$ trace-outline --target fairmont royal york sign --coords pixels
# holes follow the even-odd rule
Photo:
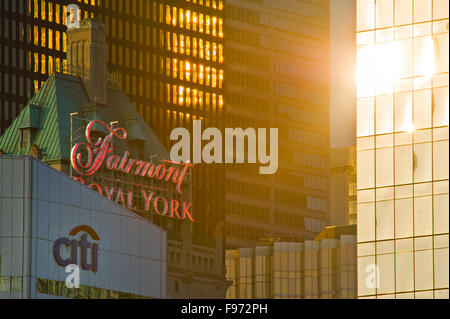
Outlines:
[[[145,182],[141,184],[132,182],[133,177],[141,177],[144,181],[148,180],[151,184],[152,180],[164,183],[174,188],[176,193],[182,195],[182,184],[188,169],[193,164],[175,162],[168,160],[164,160],[157,164],[152,162],[130,158],[130,152],[126,151],[122,156],[113,154],[113,137],[123,140],[127,139],[127,131],[122,128],[113,128],[103,121],[93,120],[86,127],[85,134],[86,142],[81,142],[74,145],[71,151],[71,166],[78,176],[73,176],[74,179],[86,186],[88,177],[98,174],[103,171],[121,172],[130,179],[124,180],[112,180],[119,185],[131,185],[134,190],[125,190],[121,187],[116,187],[92,183],[87,186],[92,189],[107,197],[111,200],[131,210],[137,210],[147,212],[152,211],[161,216],[183,220],[187,219],[194,223],[192,215],[192,203],[173,198],[168,198],[160,194],[165,192],[169,194],[168,188],[150,186]],[[92,137],[93,125],[101,125],[107,132],[106,137]],[[136,207],[138,201],[141,207]]]

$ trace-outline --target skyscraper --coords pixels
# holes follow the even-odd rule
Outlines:
[[[96,10],[96,17],[106,23],[106,29],[108,70],[119,77],[119,84],[144,118],[169,150],[174,141],[169,140],[172,129],[180,126],[192,131],[192,120],[201,119],[203,126],[223,127],[223,113],[224,109],[223,88],[224,73],[223,66],[223,1],[209,0],[163,1],[122,1],[104,0]],[[193,225],[196,241],[201,242],[215,242],[214,236],[223,226],[223,209],[224,193],[223,186],[224,172],[216,165],[202,165],[198,164],[193,175],[195,211],[198,222]],[[210,177],[214,175],[214,184]]]
[[[224,107],[223,90],[224,73],[223,66],[224,35],[223,24],[223,0],[133,1],[103,0],[96,12],[98,18],[106,23],[106,31],[108,71],[119,76],[119,84],[168,150],[174,142],[169,140],[172,129],[185,126],[192,134],[192,120],[200,119],[204,127],[210,126],[222,128]],[[191,291],[191,295],[208,295],[207,288],[202,288],[201,284],[223,278],[224,272],[223,232],[224,182],[224,173],[218,164],[206,165],[196,164],[193,173],[193,211],[196,221],[192,227],[192,245],[207,247],[206,250],[221,249],[222,256],[214,261],[213,267],[208,268],[203,265],[209,262],[207,258],[198,258],[187,250],[195,248],[179,247],[181,239],[177,233],[169,233],[168,238],[173,241],[175,248],[174,260],[188,268],[202,273],[202,269],[213,269],[213,277],[193,283],[180,272],[176,272],[176,279],[169,283],[171,291],[168,295],[172,297],[185,298],[190,296],[185,291]],[[224,283],[217,280],[217,287]]]
[[[321,231],[326,222],[328,209],[328,157],[329,135],[329,0],[312,1],[250,0],[227,0],[225,11],[225,60],[227,78],[226,87],[226,127],[279,128],[279,168],[275,175],[260,175],[255,164],[235,164],[226,167],[226,220],[227,246],[231,248],[252,247],[260,239],[266,237],[279,237],[288,240],[295,238],[312,238]]]
[[[449,185],[449,139],[448,135],[449,121],[448,85],[449,73],[448,47],[449,35],[449,2],[442,0],[357,0],[357,44],[358,48],[357,83],[357,188],[358,296],[362,298],[449,298],[449,292]]]
[[[54,69],[61,70],[66,66],[65,60],[67,49],[66,45],[67,41],[66,28],[66,5],[72,2],[60,0],[2,0],[0,4],[0,91],[0,135],[6,129],[31,97],[35,94]],[[82,8],[83,17],[92,16],[94,7],[98,0],[74,2]]]

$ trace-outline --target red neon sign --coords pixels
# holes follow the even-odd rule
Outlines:
[[[70,158],[73,169],[81,176],[93,176],[102,166],[110,170],[123,172],[127,174],[155,179],[173,183],[177,192],[182,194],[181,186],[188,168],[194,165],[187,163],[179,163],[166,160],[157,165],[152,162],[129,158],[130,152],[125,151],[122,157],[112,154],[113,149],[111,142],[114,136],[124,140],[127,138],[127,131],[122,128],[116,128],[114,129],[104,122],[96,120],[91,122],[86,126],[85,135],[87,143],[81,142],[73,146]],[[180,205],[179,201],[175,199],[168,199],[155,193],[156,190],[163,191],[169,191],[167,189],[138,184],[125,181],[120,181],[121,183],[134,185],[140,187],[141,194],[144,199],[145,212],[153,209],[159,215],[182,220],[187,218],[193,222],[194,220],[190,211],[192,204],[184,202]],[[137,210],[133,203],[133,199],[134,195],[132,191],[124,193],[121,188],[117,189],[111,188],[94,183],[89,185],[89,188],[97,191],[101,194],[131,210]],[[102,125],[108,133],[106,137],[100,137],[94,140],[91,135],[91,131],[95,123]],[[84,177],[74,177],[74,179],[85,185]],[[162,203],[163,209],[158,208],[158,202]],[[182,207],[182,214],[177,210]],[[148,192],[149,189],[154,191]]]

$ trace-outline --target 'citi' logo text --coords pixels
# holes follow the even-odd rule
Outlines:
[[[60,266],[65,267],[71,264],[78,265],[78,248],[79,246],[81,251],[80,256],[80,262],[83,270],[91,270],[95,273],[98,269],[98,244],[94,243],[90,243],[87,239],[87,234],[89,234],[92,239],[96,241],[100,239],[97,233],[90,227],[86,225],[81,225],[72,229],[69,234],[70,236],[74,236],[80,232],[85,232],[79,240],[66,238],[64,237],[56,240],[53,247],[53,253],[56,261]],[[61,256],[61,246],[63,245],[69,247],[71,252],[70,257],[65,259]],[[90,249],[91,259],[90,257],[91,264],[88,263],[88,250]]]

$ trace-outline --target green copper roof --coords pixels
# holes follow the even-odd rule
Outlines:
[[[11,125],[0,138],[0,148],[5,154],[28,155],[31,147],[21,148],[21,128],[37,128],[32,138],[30,145],[35,144],[41,151],[43,161],[64,160],[69,160],[70,152],[70,113],[78,112],[80,117],[99,120],[109,123],[113,121],[120,121],[113,126],[127,129],[137,139],[141,139],[145,141],[143,154],[144,158],[150,160],[152,155],[158,155],[158,159],[169,159],[169,154],[152,130],[140,115],[120,88],[108,86],[108,106],[93,106],[90,101],[80,78],[62,74],[55,74],[50,77],[28,103]],[[133,150],[127,141],[114,139],[114,153],[119,154],[126,150]],[[80,120],[77,127],[81,127]],[[136,119],[130,122],[129,118]],[[74,119],[74,129],[76,124]],[[79,130],[83,134],[84,130]]]

